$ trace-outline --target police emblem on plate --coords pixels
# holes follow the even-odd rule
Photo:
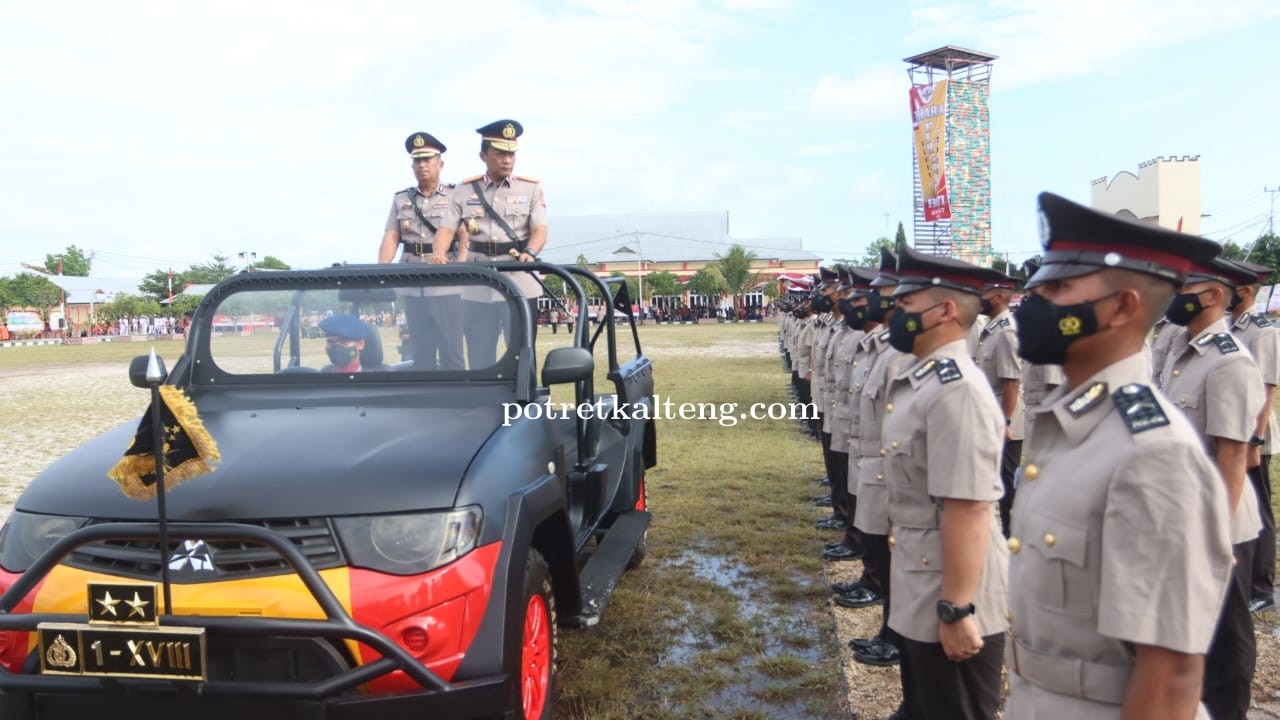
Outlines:
[[[48,666],[58,668],[71,668],[76,666],[77,659],[77,655],[74,649],[69,645],[60,633],[47,650],[45,654],[45,661]]]

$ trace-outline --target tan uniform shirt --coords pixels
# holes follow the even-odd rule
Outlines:
[[[797,327],[794,338],[795,348],[793,355],[794,366],[801,380],[806,380],[811,368],[812,337],[816,327],[816,319],[812,316],[797,321]]]
[[[966,341],[966,345],[968,353],[971,357],[977,357],[980,338],[983,331],[990,319],[987,315],[979,314],[970,328]]]
[[[980,331],[975,362],[986,378],[995,396],[998,407],[1002,407],[1003,386],[1006,380],[1016,380],[1020,382],[1022,378],[1022,361],[1018,354],[1018,343],[1012,314],[1007,308],[991,320]],[[1011,439],[1015,441],[1022,440],[1025,428],[1025,406],[1020,393],[1013,414],[1010,418]]]
[[[1171,347],[1165,363],[1162,381],[1164,392],[1189,420],[1201,438],[1209,455],[1215,456],[1210,437],[1245,442],[1252,436],[1262,405],[1261,375],[1248,352],[1227,329],[1226,319],[1219,319],[1187,343],[1188,333],[1178,334],[1184,341]],[[1251,492],[1248,479],[1231,519],[1232,543],[1245,542],[1256,538],[1262,528],[1256,493]]]
[[[511,176],[499,183],[492,182],[487,176],[466,179],[454,189],[442,223],[444,227],[455,229],[461,226],[466,227],[470,235],[471,249],[468,260],[475,262],[490,260],[501,261],[514,261],[509,253],[497,251],[497,247],[511,242],[504,230],[487,213],[472,185],[472,180],[479,180],[484,197],[511,228],[522,243],[527,243],[533,228],[547,226],[547,212],[545,198],[539,181],[521,176]],[[527,298],[536,298],[542,294],[541,287],[529,272],[507,273]],[[464,290],[464,299],[484,301],[496,300],[496,295],[483,288],[476,288],[485,296],[472,298]],[[486,252],[486,248],[493,248],[495,252]]]
[[[1032,425],[1034,420],[1033,410],[1040,405],[1048,393],[1055,388],[1067,382],[1061,365],[1038,364],[1024,362],[1021,388],[1025,411],[1025,425],[1024,438],[1030,438]]]
[[[861,345],[865,348],[862,356],[860,372],[856,374],[852,388],[858,400],[857,425],[850,455],[850,486],[855,487],[858,500],[853,525],[866,534],[889,535],[889,495],[884,474],[884,459],[880,454],[882,443],[882,427],[885,416],[883,401],[889,379],[894,377],[915,357],[899,352],[888,343],[888,330],[878,329],[863,338]]]
[[[889,493],[889,518],[895,543],[891,556],[890,628],[917,642],[939,643],[936,603],[941,597],[943,571],[940,520],[944,499],[990,502],[988,545],[983,568],[972,601],[977,608],[974,616],[982,637],[999,632],[1004,627],[1008,550],[1003,540],[997,503],[1003,493],[999,472],[1005,424],[988,386],[968,354],[965,340],[958,340],[909,365],[889,381],[882,434],[886,481]]]
[[[1151,363],[1153,371],[1152,379],[1159,387],[1167,358],[1176,336],[1185,331],[1184,327],[1173,323],[1167,320],[1161,319],[1157,324],[1153,335],[1149,344],[1151,349]]]
[[[438,229],[442,225],[455,185],[439,183],[430,195],[423,194],[416,186],[395,193],[384,231],[398,231],[401,241],[401,263],[426,263],[430,254],[435,232],[421,222],[423,217]],[[431,296],[458,295],[457,289],[441,288],[423,288],[412,291],[413,296]],[[451,260],[456,257],[456,253],[451,251],[447,254]]]
[[[858,369],[855,363],[863,362],[862,356],[858,353],[861,339],[865,337],[866,333],[854,330],[846,325],[844,331],[838,334],[838,342],[833,343],[832,382],[832,419],[830,430],[832,435],[831,449],[836,452],[849,453],[852,433],[856,424],[857,397],[853,392],[851,386],[854,372]],[[852,494],[857,490],[851,482],[848,489]]]
[[[1012,516],[1009,576],[1010,640],[1005,647],[1012,688],[1004,717],[1019,719],[1118,719],[1134,665],[1133,644],[1151,645],[1193,655],[1208,651],[1232,567],[1224,486],[1190,423],[1159,391],[1147,386],[1145,360],[1139,353],[1106,368],[1073,390],[1058,388],[1036,411]]]
[[[846,334],[853,331],[839,318],[833,320],[824,351],[823,374],[823,393],[826,404],[823,415],[821,428],[823,432],[830,434],[834,432],[833,423],[838,408],[842,399],[836,395],[837,378],[835,376],[837,353],[838,349]],[[831,450],[838,452],[844,452],[832,443]]]
[[[827,414],[829,409],[825,382],[826,362],[826,352],[833,328],[830,314],[821,314],[815,322],[815,331],[812,337],[811,366],[811,395],[820,412]]]
[[[1250,312],[1246,312],[1232,324],[1231,333],[1242,341],[1252,356],[1262,376],[1264,385],[1280,386],[1280,335],[1272,324],[1263,316]],[[1274,412],[1269,420],[1262,451],[1264,455],[1273,455],[1277,444],[1277,423]],[[1265,408],[1266,389],[1263,398]]]

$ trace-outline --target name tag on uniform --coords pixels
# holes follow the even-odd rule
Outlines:
[[[447,207],[449,203],[449,199],[438,200],[434,205],[436,207]]]
[[[526,195],[512,195],[507,198],[507,203],[527,204],[529,201],[529,197]]]
[[[473,205],[477,206],[482,205],[482,203],[479,199],[475,199],[473,200],[469,200],[467,201],[467,205]]]

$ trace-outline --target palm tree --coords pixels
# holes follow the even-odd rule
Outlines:
[[[744,295],[762,282],[763,277],[752,270],[752,263],[757,257],[755,253],[735,243],[724,255],[716,254],[716,263],[725,281],[727,291],[736,299],[738,309],[742,306],[742,300]]]

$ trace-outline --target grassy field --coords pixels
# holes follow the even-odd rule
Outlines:
[[[802,437],[791,420],[740,420],[730,428],[710,420],[661,420],[658,427],[658,466],[648,474],[649,507],[654,514],[644,566],[625,575],[598,628],[561,631],[556,717],[598,720],[633,718],[847,718],[846,679],[839,666],[839,646],[826,586],[828,579],[856,570],[855,562],[824,568],[818,556],[824,538],[813,529],[813,479],[823,474],[819,445]],[[146,402],[146,394],[129,386],[124,372],[128,359],[148,349],[145,342],[83,346],[0,349],[0,375],[7,395],[0,407],[0,455],[21,460],[0,468],[0,500],[12,501],[22,484],[61,453],[119,422],[134,422]],[[641,331],[646,353],[655,360],[656,393],[677,403],[751,404],[788,402],[772,323],[736,325],[646,326]],[[896,668],[873,674],[854,664],[848,681],[856,698],[884,694],[883,702],[855,706],[861,717],[885,717],[896,703]],[[1274,613],[1259,621],[1259,699],[1278,689]],[[246,356],[262,356],[270,337],[234,338]],[[554,336],[544,329],[539,336],[539,353],[568,342],[564,330]],[[159,341],[156,349],[172,363],[181,352],[181,341]],[[39,453],[19,453],[14,434],[42,447]],[[598,351],[598,389],[602,388],[604,353]],[[394,358],[395,338],[383,337],[388,356]],[[630,336],[622,336],[619,345],[629,349]]]

